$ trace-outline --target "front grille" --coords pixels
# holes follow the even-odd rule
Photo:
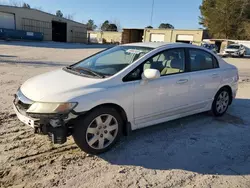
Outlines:
[[[226,51],[226,53],[230,54],[234,54],[235,52],[230,51]]]

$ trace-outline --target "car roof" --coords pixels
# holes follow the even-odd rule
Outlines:
[[[175,43],[159,42],[141,42],[139,43],[134,43],[124,44],[121,46],[135,46],[142,47],[157,48],[168,45],[172,47],[188,47],[193,46],[192,44],[180,43]]]

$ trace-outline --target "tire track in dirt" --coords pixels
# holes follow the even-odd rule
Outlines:
[[[72,151],[73,150],[77,150],[75,149],[79,150],[77,146],[73,144],[69,145],[63,146],[56,148],[52,148],[46,151],[40,152],[30,155],[26,155],[16,158],[17,161],[20,161],[24,159],[27,160],[34,160],[36,158],[44,158],[48,157],[49,154],[49,157],[54,156],[59,154],[70,150]]]
[[[24,126],[19,122],[15,116],[7,112],[5,113],[0,113],[1,124],[0,133],[0,153],[1,157],[0,174],[0,187],[9,187],[19,185],[23,185],[23,187],[39,187],[39,183],[33,184],[32,183],[35,178],[38,182],[43,180],[42,174],[48,178],[48,182],[50,182],[50,186],[59,184],[56,177],[61,176],[62,172],[66,169],[68,165],[85,159],[86,155],[70,140],[67,145],[53,146],[48,140],[45,136],[34,135],[32,130]],[[51,169],[51,166],[55,166],[55,169]]]

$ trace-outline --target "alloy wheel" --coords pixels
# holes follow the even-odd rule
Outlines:
[[[229,96],[228,92],[224,91],[222,91],[218,97],[216,103],[216,108],[217,112],[221,114],[225,112],[228,106],[229,102]]]
[[[89,125],[86,132],[86,140],[88,144],[91,148],[100,150],[105,148],[109,146],[115,139],[117,135],[118,131],[118,122],[116,119],[116,118],[109,114],[104,114],[95,118]]]

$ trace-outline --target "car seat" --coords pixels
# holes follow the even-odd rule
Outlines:
[[[166,63],[165,58],[163,60],[153,61],[153,60],[151,57],[144,65],[144,70],[149,69],[156,69],[160,71],[160,72],[166,67],[165,63],[165,61]]]
[[[180,59],[177,53],[173,53],[169,56],[169,60],[166,62],[166,66],[161,73],[162,75],[167,74],[171,74],[181,72],[183,72],[183,65],[181,57]]]

